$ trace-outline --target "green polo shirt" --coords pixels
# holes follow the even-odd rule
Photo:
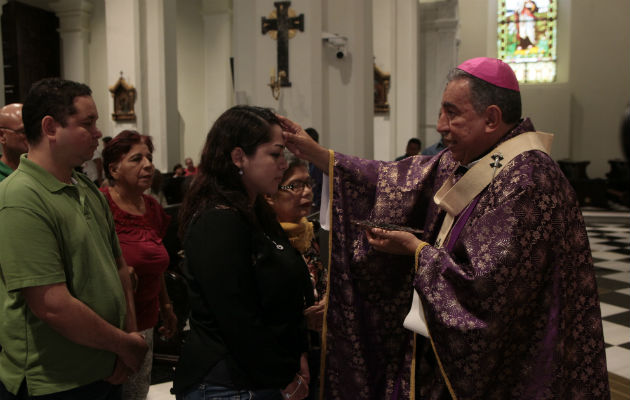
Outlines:
[[[7,165],[1,161],[0,162],[0,181],[4,180],[7,177],[13,172],[13,169],[12,169]]]
[[[111,324],[123,329],[126,311],[125,299],[115,260],[121,253],[110,210],[105,199],[90,180],[82,174],[73,173],[74,184],[69,185],[60,181],[41,167],[22,156],[18,169],[0,184],[0,343],[3,349],[0,355],[0,379],[9,391],[15,394],[25,377],[30,395],[42,395],[71,389],[106,378],[113,372],[116,358],[115,354],[82,346],[68,340],[34,315],[25,303],[21,288],[65,282],[70,293]]]

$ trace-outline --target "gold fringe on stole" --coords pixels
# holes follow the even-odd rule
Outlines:
[[[429,330],[429,338],[435,355],[442,374],[445,380],[445,382],[453,400],[457,400],[457,397],[445,371],[444,370],[443,366],[439,357],[434,343]]]
[[[412,352],[412,356],[410,372],[410,400],[415,400],[415,386],[416,354],[416,349],[417,343],[416,338],[416,334],[414,331],[413,335]],[[419,258],[421,250],[429,243],[422,241],[418,246],[415,252],[414,270],[417,273],[419,265]],[[415,288],[411,287],[415,290]]]
[[[334,151],[329,149],[329,165],[328,170],[329,192],[329,213],[328,218],[329,223],[328,244],[328,253],[327,257],[328,261],[327,281],[327,285],[325,297],[326,301],[324,311],[322,331],[321,353],[320,360],[320,371],[319,400],[324,400],[324,384],[325,378],[324,374],[326,362],[326,350],[327,318],[329,302],[330,287],[331,265],[332,239],[332,221],[333,187],[334,157]]]
[[[413,331],[412,356],[410,372],[410,397],[409,395],[410,400],[415,400],[415,381],[416,359],[416,345],[417,347],[416,338],[417,334]]]
[[[427,325],[427,329],[429,333],[429,338],[441,372],[445,380],[448,390],[451,395],[452,399],[456,400],[457,398],[439,357],[429,329],[428,324]],[[410,400],[415,400],[415,379],[416,357],[416,338],[417,336],[414,332],[413,341],[413,356],[411,364],[410,389]],[[418,246],[415,252],[415,270],[417,274],[419,266],[419,258],[421,250],[429,243],[422,241]],[[425,319],[426,321],[426,314]]]

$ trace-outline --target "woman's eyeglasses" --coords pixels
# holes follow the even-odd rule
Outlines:
[[[307,179],[309,180],[303,180],[305,181],[299,180],[293,181],[286,185],[280,185],[279,188],[280,190],[291,191],[297,193],[299,193],[303,191],[305,187],[312,188],[313,184],[314,183],[312,179]]]

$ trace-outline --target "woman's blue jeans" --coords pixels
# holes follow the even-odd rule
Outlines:
[[[178,400],[282,400],[282,395],[280,390],[239,390],[203,383],[182,396],[177,397]]]

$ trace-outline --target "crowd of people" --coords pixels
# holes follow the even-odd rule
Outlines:
[[[320,146],[317,134],[269,109],[252,106],[234,106],[223,113],[210,128],[197,166],[190,157],[173,168],[171,180],[188,180],[179,215],[179,233],[185,257],[182,273],[189,289],[190,329],[179,356],[172,390],[179,399],[347,399],[610,398],[596,281],[586,232],[575,194],[549,154],[550,136],[535,131],[532,121],[522,117],[519,85],[510,67],[493,58],[467,60],[449,73],[437,125],[443,148],[434,155],[418,155],[420,143],[410,139],[405,156],[391,162],[367,160],[338,153]],[[93,158],[102,134],[97,127],[98,111],[86,84],[48,78],[34,84],[23,104],[0,108],[1,177],[0,202],[0,399],[146,399],[150,382],[154,328],[166,338],[176,334],[178,326],[164,278],[170,260],[162,240],[171,221],[159,201],[149,194],[156,180],[151,136],[125,129],[110,140],[101,153],[104,186],[75,169]],[[319,229],[329,230],[328,255],[320,252]],[[319,223],[310,219],[321,192]]]

